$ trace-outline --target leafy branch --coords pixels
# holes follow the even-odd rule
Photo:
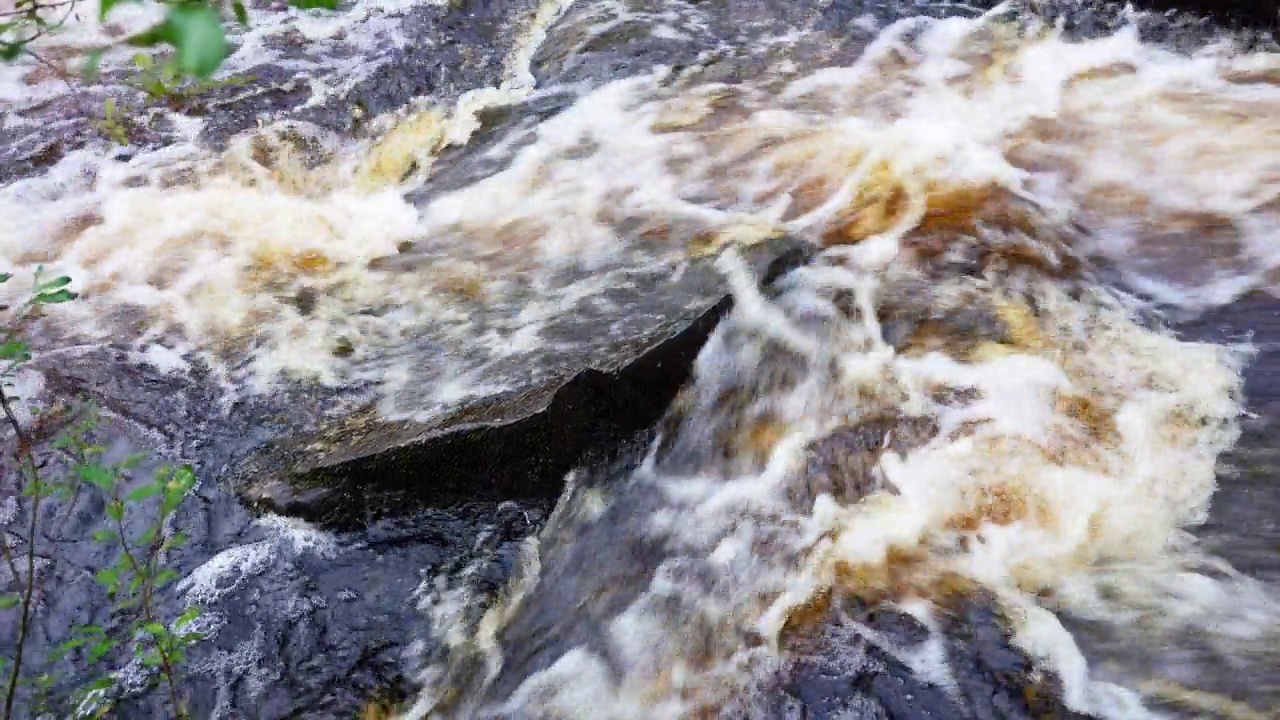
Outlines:
[[[32,357],[24,332],[30,318],[46,306],[75,300],[67,276],[45,281],[39,269],[30,298],[16,308],[0,342],[0,413],[16,439],[17,485],[27,502],[27,521],[21,549],[7,534],[0,535],[0,555],[18,591],[0,595],[0,611],[17,611],[19,618],[13,656],[4,662],[8,677],[4,694],[3,720],[11,720],[23,682],[36,599],[38,542],[42,503],[54,500],[74,502],[83,489],[101,494],[109,526],[94,531],[93,540],[116,547],[116,560],[94,574],[114,604],[114,615],[127,619],[121,632],[112,633],[95,624],[75,628],[70,639],[55,648],[46,660],[61,660],[75,655],[92,665],[112,656],[122,645],[128,647],[166,692],[167,703],[177,717],[189,717],[182,696],[180,669],[186,660],[188,648],[203,636],[189,629],[200,609],[188,606],[173,622],[166,622],[157,605],[157,594],[179,576],[164,564],[169,552],[187,541],[181,532],[170,532],[173,516],[197,482],[192,468],[163,466],[146,482],[131,488],[133,471],[148,459],[147,454],[134,454],[115,464],[104,461],[105,448],[92,440],[101,420],[91,403],[75,412],[32,413],[34,421],[24,424],[13,404],[19,399],[10,392],[18,369]],[[101,701],[114,682],[103,676],[74,693],[80,697],[76,714],[100,716],[110,708]],[[45,706],[54,683],[47,671],[25,680],[31,687],[32,706]],[[63,472],[49,472],[50,457],[41,458],[40,448],[50,436],[48,448],[66,460]],[[138,515],[148,518],[142,533],[131,536],[127,520]],[[10,281],[10,274],[0,274],[0,284]]]
[[[31,508],[26,540],[25,575],[19,575],[7,535],[0,539],[0,547],[15,582],[21,582],[21,612],[14,661],[11,668],[4,705],[4,720],[11,718],[21,667],[21,660],[29,633],[35,583],[36,536],[41,502],[47,491],[41,480],[32,440],[15,413],[7,386],[21,364],[32,358],[27,341],[17,336],[34,310],[43,305],[66,302],[77,297],[67,287],[71,282],[69,277],[64,276],[45,282],[40,268],[36,273],[34,289],[30,296],[17,310],[15,321],[7,331],[0,347],[0,360],[6,363],[0,374],[0,409],[18,441],[14,455],[22,478],[23,494],[31,498]],[[18,604],[16,597],[6,596],[0,599],[0,607],[12,607]],[[0,277],[0,283],[7,283],[13,276],[5,272]]]

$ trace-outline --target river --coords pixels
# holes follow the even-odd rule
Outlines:
[[[330,387],[370,383],[385,419],[416,419],[478,391],[467,359],[425,387],[414,354],[394,350],[423,324],[492,353],[549,341],[540,324],[573,304],[525,305],[521,331],[478,330],[468,303],[521,303],[520,285],[580,272],[572,292],[594,293],[618,264],[642,256],[681,274],[695,258],[713,258],[734,299],[651,442],[603,477],[576,470],[542,531],[528,538],[505,591],[483,597],[443,575],[422,581],[419,691],[405,717],[651,718],[780,716],[753,695],[795,655],[795,639],[837,619],[939,689],[956,691],[957,672],[940,643],[894,644],[851,608],[891,607],[937,634],[957,595],[991,597],[1016,648],[1057,681],[1068,709],[1098,718],[1274,717],[1280,705],[1280,578],[1274,558],[1280,487],[1237,443],[1263,451],[1272,437],[1248,404],[1244,374],[1261,352],[1244,327],[1225,337],[1206,331],[1242,298],[1268,298],[1280,276],[1280,58],[1265,42],[1192,27],[1151,34],[1139,20],[1081,2],[897,7],[821,2],[808,9],[756,3],[550,2],[522,15],[497,84],[419,102],[361,139],[289,124],[246,130],[218,150],[199,140],[200,120],[173,118],[174,142],[124,157],[92,145],[0,190],[0,255],[15,269],[46,263],[74,277],[89,297],[53,335],[82,345],[112,338],[154,365],[178,370],[195,357],[244,393],[270,393],[284,379]],[[747,248],[783,236],[811,243],[816,255],[763,286],[743,258]],[[303,33],[372,49],[396,28],[349,12]],[[673,48],[670,61],[620,68],[608,43]],[[555,108],[487,132],[484,113],[541,104]],[[230,69],[252,67],[273,44],[244,42]],[[355,66],[331,71],[347,83],[363,78]],[[482,172],[450,173],[471,157]]]

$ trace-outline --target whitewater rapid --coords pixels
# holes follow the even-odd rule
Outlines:
[[[1181,341],[1146,312],[1157,305],[1200,311],[1276,285],[1280,243],[1280,55],[1217,41],[1187,55],[1142,39],[1134,26],[1082,41],[1010,4],[967,17],[856,21],[876,37],[851,64],[814,68],[783,62],[741,82],[712,77],[706,67],[665,67],[594,86],[538,87],[527,65],[569,3],[548,2],[536,14],[502,84],[380,120],[385,130],[359,141],[292,125],[248,132],[216,156],[190,141],[125,160],[77,150],[44,174],[0,188],[0,256],[10,269],[49,264],[75,277],[87,300],[70,309],[80,342],[102,341],[129,327],[131,347],[155,365],[178,369],[194,356],[263,391],[286,378],[334,385],[375,382],[386,418],[415,418],[427,410],[402,400],[414,387],[411,356],[360,365],[429,322],[467,340],[477,331],[458,295],[483,302],[565,269],[601,269],[642,249],[677,273],[714,255],[736,306],[710,340],[642,466],[608,487],[570,485],[545,530],[528,541],[519,578],[471,624],[462,607],[487,602],[435,577],[422,588],[423,609],[446,652],[424,660],[424,690],[408,717],[672,718],[716,716],[774,659],[807,609],[848,595],[909,608],[927,623],[940,593],[968,583],[995,595],[1010,619],[1015,644],[1062,679],[1070,708],[1110,719],[1156,717],[1124,676],[1099,677],[1062,621],[1074,616],[1165,637],[1131,619],[1156,617],[1159,631],[1192,628],[1215,646],[1280,668],[1280,590],[1223,571],[1189,534],[1210,512],[1221,455],[1239,438],[1243,372],[1252,348]],[[599,621],[603,638],[513,671],[505,638],[561,621],[526,609],[577,537],[599,538],[594,522],[640,497],[630,526],[661,550],[634,570],[641,586],[620,606],[589,580],[561,611]],[[573,102],[490,152],[509,159],[500,170],[463,188],[412,202],[444,150],[468,145],[481,111],[572,91]],[[873,421],[889,423],[884,443],[856,478],[813,475],[813,457],[825,438]],[[763,291],[739,257],[742,248],[784,235],[813,243],[820,255]],[[524,309],[524,334],[473,337],[512,356],[538,340],[538,319],[566,310],[567,302]],[[696,7],[643,13],[648,33],[677,39],[697,25]],[[431,390],[429,410],[477,394],[460,369]],[[634,19],[624,3],[601,3],[596,37]],[[919,673],[947,688],[946,663],[919,658]],[[904,418],[930,431],[895,445]]]

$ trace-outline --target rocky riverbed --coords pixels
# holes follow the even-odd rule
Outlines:
[[[1275,640],[1277,467],[1270,459],[1276,301],[1262,292],[1274,274],[1276,65],[1265,2],[1207,18],[1181,13],[1133,15],[1110,3],[517,2],[352,3],[327,16],[257,3],[225,71],[237,81],[171,108],[129,91],[109,57],[103,83],[69,88],[31,66],[7,75],[0,138],[0,251],[14,269],[44,263],[73,275],[84,300],[50,313],[23,393],[47,401],[86,394],[103,407],[111,453],[142,449],[195,465],[201,482],[173,523],[188,535],[162,609],[203,608],[187,679],[194,717],[349,717],[397,708],[415,717],[1144,717],[1141,704],[1179,716],[1249,717],[1277,706],[1276,682]],[[79,624],[114,622],[92,575],[105,550],[86,539],[106,521],[100,497],[49,507],[35,642],[43,652]],[[159,717],[162,703],[137,663],[118,666],[119,717]],[[108,96],[130,108],[124,147],[103,137],[100,109]],[[1048,362],[1086,391],[1039,406],[1050,373]],[[1230,343],[1250,336],[1258,351],[1238,378],[1234,355],[1191,342]],[[1106,582],[1150,593],[1108,606]],[[1098,507],[1078,507],[1059,483],[1090,488]],[[1142,143],[1164,148],[1174,168],[1161,175]],[[1197,151],[1228,168],[1216,182],[1194,160]],[[1194,529],[1201,566],[1187,565],[1185,529]],[[1240,381],[1247,415],[1235,439]],[[1140,642],[1118,616],[1150,630]],[[1236,145],[1213,144],[1227,124]]]

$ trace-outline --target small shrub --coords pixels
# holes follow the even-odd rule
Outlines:
[[[16,447],[5,471],[17,469],[10,485],[20,490],[22,509],[17,516],[25,521],[20,542],[0,533],[0,555],[8,571],[11,590],[0,595],[0,614],[17,614],[17,640],[11,657],[4,658],[3,720],[12,719],[18,697],[24,695],[27,707],[39,713],[68,703],[77,717],[101,717],[111,708],[112,679],[108,674],[83,683],[69,698],[54,697],[55,677],[48,669],[57,660],[80,662],[86,667],[77,677],[90,677],[88,670],[106,660],[130,653],[152,672],[153,682],[163,687],[170,710],[178,717],[188,717],[180,676],[190,646],[202,637],[189,629],[200,610],[190,606],[173,620],[160,616],[156,594],[179,576],[163,562],[169,551],[185,542],[185,535],[169,527],[174,514],[196,483],[192,468],[165,466],[140,485],[132,481],[132,474],[149,456],[136,453],[119,462],[106,462],[105,448],[94,441],[100,425],[99,413],[91,403],[45,410],[30,407],[32,422],[20,422],[13,390],[16,373],[32,357],[25,331],[31,318],[47,307],[76,299],[67,276],[46,280],[38,270],[31,294],[20,306],[6,308],[11,314],[0,347],[0,422],[11,430]],[[100,494],[109,524],[95,531],[92,539],[112,547],[115,561],[96,570],[96,577],[113,603],[114,631],[91,624],[75,628],[68,639],[43,658],[32,658],[29,644],[40,576],[36,568],[37,557],[48,557],[53,548],[39,547],[41,508],[46,503],[74,504],[76,498],[91,491]],[[146,518],[141,532],[129,533],[130,519]],[[44,659],[40,672],[23,673],[30,663]],[[11,280],[10,274],[0,274],[0,285]]]

